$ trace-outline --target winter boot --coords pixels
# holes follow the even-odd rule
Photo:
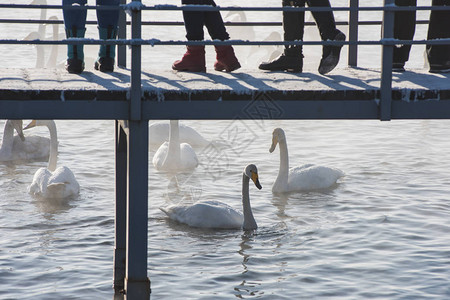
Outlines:
[[[225,46],[215,46],[216,53],[216,57],[217,61],[214,64],[214,69],[217,71],[221,71],[225,70],[226,72],[230,72],[239,69],[241,66],[236,57],[233,49],[232,46],[227,45]]]
[[[328,73],[332,71],[337,65],[339,61],[341,48],[342,48],[342,44],[338,46],[323,46],[323,52],[321,61],[318,69],[319,73],[323,75]],[[345,35],[345,34],[340,31],[339,31],[333,39],[333,41],[345,41],[346,36]]]
[[[114,72],[115,54],[116,45],[100,45],[100,47],[97,60],[95,61],[94,68],[103,72]],[[112,39],[116,39],[117,33],[117,29],[112,26],[108,26],[107,28],[98,27],[100,39],[105,40]]]
[[[301,73],[303,65],[303,57],[302,52],[300,47],[294,46],[295,47],[285,48],[285,49],[283,54],[277,58],[270,62],[264,62],[259,65],[259,69],[263,70],[274,71],[285,71],[297,73]]]
[[[70,73],[79,74],[83,72],[85,66],[84,62],[84,58],[83,45],[79,44],[80,45],[68,45],[67,52],[67,60],[65,66],[66,70]],[[71,30],[66,28],[66,38],[84,38],[86,29],[85,28],[81,29],[74,26]]]
[[[182,71],[197,72],[206,72],[205,49],[205,45],[196,46],[190,45],[186,45],[187,50],[181,60],[178,60],[173,63],[172,68],[174,70]]]

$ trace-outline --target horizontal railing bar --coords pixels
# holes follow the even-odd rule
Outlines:
[[[0,23],[17,24],[64,24],[64,20],[31,20],[9,19],[0,19]],[[282,26],[282,22],[236,22],[224,21],[225,26]],[[142,25],[149,26],[184,26],[184,22],[176,21],[142,21]],[[383,21],[358,21],[358,25],[381,25]],[[345,26],[349,25],[349,21],[337,21],[334,23],[338,26]],[[417,20],[415,24],[428,24],[430,20]],[[99,23],[96,21],[86,21],[86,25],[96,25]],[[314,22],[305,22],[305,26],[314,26],[317,24]],[[125,25],[131,25],[131,21],[127,21]]]
[[[403,11],[444,10],[449,10],[449,6],[379,6],[357,7],[291,7],[287,6],[283,7],[227,7],[204,5],[185,5],[181,6],[171,5],[162,5],[148,6],[142,5],[137,9],[142,10],[153,11],[157,10],[174,11],[250,11],[279,11],[288,12],[311,11],[394,11]],[[115,10],[119,9],[130,10],[131,6],[129,4],[116,6],[104,5],[95,6],[89,5],[82,6],[60,5],[36,5],[14,4],[0,4],[0,8],[12,8],[45,9],[57,9],[80,10]]]
[[[450,43],[450,38],[445,38],[430,40],[402,40],[392,39],[348,41],[334,41],[330,40],[320,41],[259,41],[237,40],[227,40],[223,41],[217,40],[189,41],[172,41],[174,40],[164,41],[156,39],[117,39],[103,40],[80,38],[70,38],[72,39],[56,40],[15,40],[7,39],[0,40],[0,44],[19,45],[75,45],[79,44],[94,45],[148,45],[152,46],[183,45],[234,45],[265,46],[271,46],[276,45],[280,46],[287,45],[350,45],[395,45],[400,44],[411,45],[415,44],[420,45],[442,45]]]

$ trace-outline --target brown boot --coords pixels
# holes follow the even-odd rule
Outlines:
[[[178,60],[173,63],[172,68],[173,70],[193,72],[206,72],[205,51],[205,46],[202,45],[198,46],[190,45],[186,45],[187,50],[181,60]]]
[[[225,46],[215,46],[216,52],[217,53],[216,58],[217,60],[214,65],[214,69],[217,71],[221,71],[225,70],[226,72],[230,72],[239,69],[241,66],[236,57],[233,49],[232,46],[227,45]]]

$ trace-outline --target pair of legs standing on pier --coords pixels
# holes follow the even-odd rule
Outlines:
[[[295,46],[285,46],[284,52],[281,56],[270,62],[265,62],[259,65],[259,69],[274,71],[281,71],[302,72],[303,62],[302,46],[293,45]],[[311,11],[318,27],[320,34],[322,40],[345,41],[345,34],[338,30],[336,27],[334,16],[332,11]],[[289,41],[303,40],[305,19],[305,11],[293,12],[283,11],[283,18],[284,40]],[[318,70],[320,74],[327,74],[335,68],[339,61],[340,53],[342,46],[323,46],[322,58]],[[331,7],[329,0],[282,0],[282,7],[305,7],[306,3],[310,7]]]
[[[426,45],[426,51],[427,57],[430,67],[429,71],[433,73],[439,73],[450,72],[450,44],[444,45]],[[400,11],[395,12],[394,27],[394,38],[402,40],[412,40],[415,32],[416,18],[416,11]],[[444,11],[431,11],[427,36],[428,40],[443,38],[450,38],[450,10]],[[393,70],[399,72],[405,71],[404,67],[406,60],[408,62],[411,45],[402,45],[394,48]],[[398,6],[417,6],[417,0],[396,0],[395,3]],[[450,6],[450,0],[432,0],[432,6]]]
[[[87,10],[79,9],[63,9],[64,23],[67,38],[84,38],[86,30],[86,24]],[[97,10],[97,14],[99,38],[104,40],[109,39],[115,39],[117,36],[117,28],[118,24],[119,10]],[[66,68],[69,73],[81,73],[84,69],[84,56],[83,45],[68,45],[67,54]],[[100,45],[97,61],[95,61],[94,68],[103,72],[111,72],[114,70],[115,56],[115,45]],[[63,6],[83,6],[87,4],[87,0],[62,0]],[[119,6],[121,0],[96,0],[96,5]]]
[[[224,41],[230,38],[224,25],[223,20],[219,11],[187,11],[183,10],[183,16],[186,32],[186,38],[190,41],[200,41],[204,39],[204,26],[206,27],[212,39]],[[172,66],[173,70],[197,72],[206,72],[205,49],[205,45],[186,45],[187,50],[182,59],[174,62]],[[216,61],[213,68],[218,71],[222,71],[231,72],[241,67],[235,55],[233,47],[229,45],[215,45],[216,55]],[[182,5],[207,5],[216,6],[214,0],[182,0]]]

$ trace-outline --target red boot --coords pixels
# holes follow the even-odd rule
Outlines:
[[[196,46],[192,45],[187,45],[187,50],[181,60],[178,60],[173,63],[172,68],[174,70],[182,71],[197,72],[206,72],[205,51],[205,45]]]
[[[225,46],[215,46],[217,57],[216,55],[217,60],[214,65],[215,70],[220,71],[226,70],[224,71],[229,72],[230,72],[240,68],[241,66],[236,57],[233,49],[232,46],[227,45]]]

